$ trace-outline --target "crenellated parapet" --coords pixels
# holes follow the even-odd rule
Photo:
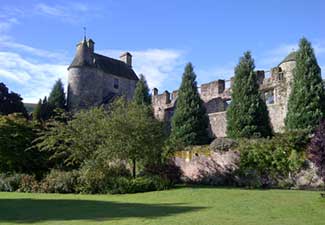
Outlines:
[[[267,105],[270,117],[271,123],[275,132],[282,132],[284,127],[284,121],[287,111],[287,103],[291,90],[291,86],[293,78],[293,73],[295,66],[295,53],[293,52],[288,55],[279,65],[270,69],[270,71],[259,70],[255,71],[260,92]],[[198,87],[202,101],[203,100],[210,122],[210,130],[211,136],[226,136],[226,110],[231,101],[231,90],[234,81],[234,77],[231,77],[229,81],[219,79],[208,83],[205,83]],[[177,100],[177,91],[173,91],[171,95],[168,91],[165,91],[161,94],[158,93],[158,89],[154,88],[152,92],[152,102],[156,118],[160,120],[170,121],[172,117]]]

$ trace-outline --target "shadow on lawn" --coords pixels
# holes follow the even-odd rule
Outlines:
[[[119,219],[130,217],[136,217],[151,218],[167,216],[175,214],[184,213],[203,209],[206,207],[198,207],[184,206],[184,204],[152,204],[130,203],[113,202],[105,201],[83,200],[68,200],[34,199],[0,199],[0,222],[8,222],[29,223],[56,220],[96,220]]]

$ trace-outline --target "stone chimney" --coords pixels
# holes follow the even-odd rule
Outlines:
[[[123,53],[120,57],[120,60],[127,64],[128,66],[132,67],[132,55],[128,52]]]
[[[88,39],[87,41],[87,45],[91,53],[94,53],[94,46],[95,42],[91,39]]]

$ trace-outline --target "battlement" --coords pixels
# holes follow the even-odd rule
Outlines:
[[[291,90],[291,86],[295,64],[295,60],[284,60],[277,66],[270,69],[269,71],[261,70],[256,70],[257,82],[262,99],[266,102],[269,112],[271,123],[275,132],[282,132],[284,125],[284,120],[286,115],[288,98]],[[208,83],[201,84],[198,88],[200,96],[204,103],[210,122],[210,128],[211,136],[226,136],[226,111],[231,100],[232,89],[234,81],[234,77],[231,77],[230,80],[226,80],[220,79],[212,81]],[[154,88],[152,91],[152,101],[155,117],[160,120],[169,121],[171,120],[177,100],[178,91],[176,90],[171,93],[167,91],[159,94],[158,89]]]

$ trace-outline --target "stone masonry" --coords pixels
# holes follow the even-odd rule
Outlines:
[[[293,77],[293,70],[295,67],[295,52],[291,52],[280,64],[269,71],[256,71],[258,79],[259,88],[263,98],[266,102],[270,117],[272,127],[275,132],[282,132],[284,128],[284,120],[286,116],[288,99],[291,89],[291,85]],[[209,129],[211,137],[225,137],[227,128],[226,111],[231,99],[231,92],[233,77],[230,81],[218,80],[203,84],[199,87],[200,95],[203,101],[209,118],[210,124]],[[155,87],[152,92],[152,101],[155,117],[160,120],[169,122],[171,120],[175,107],[177,99],[177,91],[173,91],[171,94],[166,90],[162,94],[158,94],[158,91]],[[229,88],[226,88],[226,82],[230,82]],[[265,74],[269,74],[268,78]]]

